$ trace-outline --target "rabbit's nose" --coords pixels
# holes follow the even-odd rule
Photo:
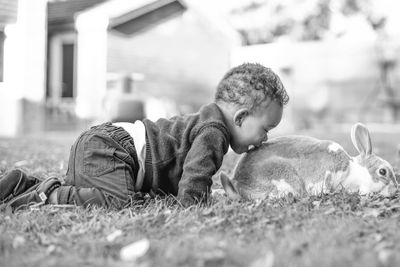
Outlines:
[[[396,186],[399,186],[400,180],[400,173],[396,173],[395,176],[395,180],[394,178],[395,182],[394,180]]]

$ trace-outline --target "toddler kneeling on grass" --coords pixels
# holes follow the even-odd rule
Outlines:
[[[153,122],[147,119],[133,123],[106,123],[92,127],[80,135],[71,148],[65,183],[61,184],[59,179],[52,177],[41,182],[19,170],[13,170],[0,179],[0,200],[13,209],[37,203],[56,204],[95,205],[120,209],[129,204],[134,194],[138,192],[154,195],[172,194],[186,207],[206,200],[211,191],[212,177],[222,165],[223,156],[227,153],[229,145],[237,153],[245,153],[251,145],[257,147],[267,140],[267,133],[280,123],[284,105],[288,103],[289,98],[278,76],[270,69],[259,64],[247,63],[233,68],[227,72],[218,85],[214,102],[204,106],[196,113],[159,120]]]

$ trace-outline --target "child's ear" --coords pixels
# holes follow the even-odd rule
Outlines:
[[[238,110],[235,113],[233,118],[234,122],[235,125],[240,126],[242,125],[243,121],[249,114],[249,110],[246,108],[242,108]]]

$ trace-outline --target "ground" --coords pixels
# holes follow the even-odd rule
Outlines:
[[[378,196],[362,197],[356,194],[337,193],[299,199],[289,197],[276,200],[250,201],[231,201],[222,195],[217,195],[209,205],[185,209],[174,203],[174,198],[140,200],[128,208],[118,211],[95,208],[87,209],[76,207],[45,207],[13,213],[0,212],[0,266],[190,266],[348,266],[400,266],[400,260],[400,197],[382,198]],[[66,170],[69,149],[74,137],[69,135],[62,136],[29,137],[16,139],[0,139],[0,175],[11,168],[20,168],[41,178],[51,175],[63,175]],[[399,133],[387,134],[373,134],[374,150],[397,167],[396,149]],[[122,248],[137,241],[141,244],[149,244],[148,250],[142,246],[143,254],[130,261],[124,261],[121,252]],[[315,136],[329,138],[339,142],[354,155],[348,134],[330,132],[314,132]],[[229,153],[222,168],[229,173],[237,157]],[[215,179],[214,188],[220,188],[219,180]]]

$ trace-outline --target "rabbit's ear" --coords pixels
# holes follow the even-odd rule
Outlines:
[[[364,125],[360,123],[357,123],[351,127],[351,139],[353,144],[360,154],[364,156],[373,154],[372,153],[372,145],[370,135],[368,130],[365,125]]]
[[[222,173],[221,171],[220,176],[221,183],[228,197],[233,200],[236,199],[240,199],[240,196],[236,189],[232,183],[227,175],[223,172]]]

